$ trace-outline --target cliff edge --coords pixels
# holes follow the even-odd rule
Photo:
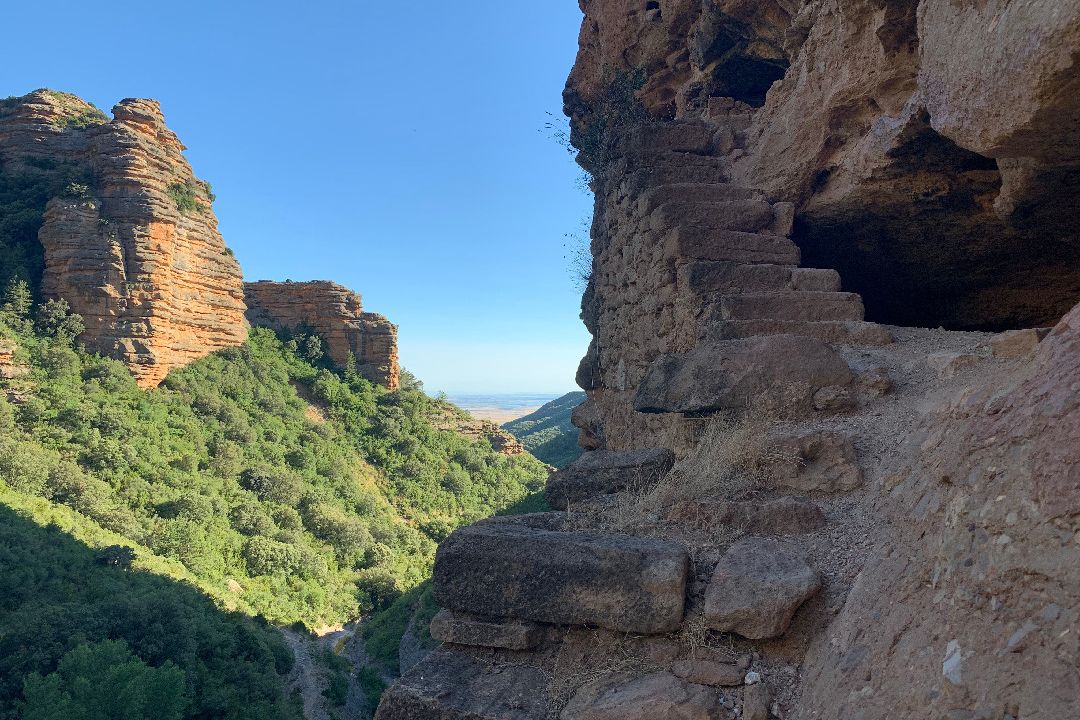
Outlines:
[[[244,342],[247,330],[240,267],[218,232],[209,185],[197,180],[182,153],[184,146],[166,126],[157,101],[128,99],[115,106],[111,120],[84,101],[67,94],[41,90],[7,102],[0,116],[0,171],[9,178],[39,180],[65,173],[81,177],[56,188],[44,211],[38,236],[43,253],[40,281],[42,296],[67,299],[73,311],[83,316],[87,327],[80,339],[88,349],[123,360],[145,387],[157,385],[170,370],[216,350]]]

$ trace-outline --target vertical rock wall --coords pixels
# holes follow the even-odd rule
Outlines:
[[[1075,0],[963,3],[946,0],[832,0],[745,2],[729,0],[595,0],[585,3],[580,52],[564,96],[579,148],[589,150],[613,89],[628,77],[635,77],[635,96],[653,120],[704,118],[713,98],[729,97],[753,107],[743,151],[731,158],[730,181],[761,190],[770,200],[796,203],[795,238],[808,265],[839,269],[848,288],[864,295],[870,319],[904,325],[995,330],[1053,324],[1080,298],[1080,216],[1071,197],[1080,181],[1078,148],[1076,47],[1080,42],[1080,4]]]
[[[583,317],[595,339],[581,367],[578,381],[591,395],[576,415],[587,448],[678,444],[676,422],[633,413],[628,405],[646,366],[662,353],[686,351],[706,335],[726,281],[701,261],[715,261],[716,230],[731,229],[748,218],[718,220],[735,203],[757,198],[794,214],[766,232],[789,235],[799,248],[796,257],[742,253],[722,259],[838,270],[845,289],[861,294],[869,319],[910,326],[1000,329],[1052,324],[1080,298],[1080,219],[1070,190],[1080,183],[1075,122],[1078,75],[1073,58],[1080,44],[1080,1],[1038,0],[1018,6],[991,2],[963,11],[943,0],[869,2],[826,0],[749,3],[727,0],[585,1],[579,53],[564,96],[581,162],[594,176],[593,279],[583,301]],[[679,210],[703,199],[714,217],[688,217]],[[672,127],[697,127],[692,143],[685,131],[672,146]],[[698,239],[692,251],[683,239],[696,232]]]
[[[874,532],[856,537],[847,527],[830,535],[835,554],[822,564],[851,562],[851,586],[836,583],[833,609],[815,620],[797,676],[784,680],[782,717],[1007,719],[1080,715],[1077,651],[1077,471],[1080,466],[1076,353],[1080,291],[1080,216],[1072,196],[1080,181],[1078,117],[1080,1],[994,2],[817,0],[750,3],[725,0],[584,1],[581,49],[564,97],[583,164],[594,175],[593,278],[583,300],[583,319],[595,338],[577,375],[590,400],[574,415],[586,449],[675,448],[685,443],[686,426],[716,387],[753,375],[732,373],[732,357],[715,351],[719,340],[779,332],[812,335],[839,349],[857,373],[868,354],[857,347],[887,343],[878,326],[860,324],[852,289],[864,297],[869,317],[903,326],[997,329],[1057,324],[1034,357],[1007,367],[980,363],[962,383],[935,390],[883,431],[843,410],[871,480],[836,516],[872,517]],[[988,354],[934,353],[963,335],[938,330],[870,354],[906,375],[884,415],[902,406],[928,362],[984,363]],[[661,381],[669,386],[650,389],[667,402],[642,403],[642,387]],[[773,210],[750,226],[756,200]],[[779,359],[761,354],[748,365],[773,366]],[[668,360],[679,372],[655,373]]]
[[[397,347],[397,327],[381,315],[363,312],[361,296],[338,284],[327,281],[315,281],[303,283],[261,281],[245,284],[249,320],[253,324],[279,329],[308,326],[326,341],[329,356],[337,365],[344,367],[351,356],[355,358],[361,373],[371,381],[391,389],[399,388],[400,376]]]
[[[218,232],[208,185],[197,181],[182,153],[185,148],[165,124],[157,101],[125,99],[113,109],[114,119],[96,118],[93,107],[72,96],[39,90],[21,99],[14,110],[0,119],[0,160],[3,173],[39,173],[58,163],[70,163],[88,170],[88,186],[67,189],[48,203],[39,237],[46,261],[40,287],[44,296],[64,298],[87,323],[80,340],[88,349],[120,359],[129,366],[143,387],[156,386],[170,371],[218,349],[243,343],[247,332],[240,267]]]

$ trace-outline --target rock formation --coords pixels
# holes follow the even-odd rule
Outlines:
[[[29,372],[29,368],[16,361],[15,356],[17,346],[9,341],[0,338],[0,380],[8,380],[24,376]]]
[[[78,340],[88,349],[125,361],[143,387],[155,387],[171,370],[220,349],[245,342],[249,321],[277,328],[307,325],[325,338],[331,359],[343,367],[353,355],[362,374],[392,390],[400,385],[395,326],[379,315],[362,312],[360,296],[335,283],[243,283],[238,263],[218,232],[210,185],[195,178],[177,136],[166,127],[158,102],[127,98],[114,107],[111,121],[95,107],[72,95],[41,89],[20,98],[8,98],[0,107],[0,171],[10,179],[56,185],[42,215],[37,237],[42,249],[40,291],[45,298],[64,298],[85,321],[86,330]],[[25,249],[32,258],[37,248]]]
[[[182,153],[184,146],[166,126],[157,101],[125,99],[114,108],[112,121],[74,96],[42,90],[16,100],[0,117],[0,165],[4,174],[40,176],[66,165],[84,170],[86,183],[72,183],[49,202],[38,237],[45,251],[41,290],[45,297],[63,297],[87,323],[80,340],[88,349],[118,358],[130,366],[142,386],[156,386],[170,370],[223,347],[240,344],[246,337],[241,269],[218,233],[209,185],[196,180]]]
[[[577,373],[589,399],[574,412],[586,454],[551,479],[547,494],[559,512],[489,521],[454,532],[439,551],[434,572],[444,646],[387,690],[377,718],[585,719],[642,717],[798,720],[814,718],[996,720],[1080,716],[1080,522],[1080,218],[1071,190],[1079,180],[1080,3],[922,0],[584,0],[580,52],[564,95],[575,141],[597,197],[592,232],[593,273],[581,309],[593,339]]]
[[[244,285],[250,323],[280,329],[307,327],[322,337],[326,344],[329,357],[340,367],[345,367],[351,357],[355,359],[358,369],[368,380],[395,390],[401,382],[397,348],[397,327],[379,314],[364,312],[360,295],[336,283],[327,281],[297,282],[258,281]]]
[[[725,130],[721,143],[743,145],[730,158],[729,176],[737,183],[762,190],[769,199],[795,202],[799,209],[795,238],[808,262],[840,271],[847,287],[862,293],[873,319],[909,325],[991,328],[1054,323],[1075,301],[1078,285],[1077,206],[1068,200],[1078,174],[1080,131],[1072,120],[1079,111],[1075,59],[1080,30],[1076,0],[1035,0],[1016,7],[1003,0],[969,4],[947,0],[807,1],[667,0],[652,2],[597,0],[585,3],[579,55],[565,94],[578,145],[595,154],[601,126],[614,124],[604,106],[625,101],[629,81],[649,118],[687,120],[708,117],[721,106],[741,108],[733,137]]]

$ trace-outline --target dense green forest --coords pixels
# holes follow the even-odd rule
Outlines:
[[[534,412],[505,424],[501,426],[520,440],[527,451],[542,461],[558,468],[565,467],[579,457],[582,451],[578,444],[579,430],[571,424],[572,411],[586,399],[585,392],[576,391],[567,394],[542,406]]]
[[[432,424],[455,409],[424,394],[413,378],[393,393],[367,382],[352,367],[336,371],[325,361],[321,339],[300,329],[288,336],[255,327],[245,345],[221,351],[172,373],[158,390],[141,390],[123,364],[81,351],[75,342],[81,324],[59,301],[33,306],[27,285],[10,282],[0,309],[0,342],[16,346],[16,362],[29,367],[28,375],[0,382],[0,500],[5,529],[0,554],[0,649],[5,665],[0,692],[0,718],[120,717],[251,718],[296,717],[297,709],[283,699],[280,673],[291,659],[267,623],[323,626],[388,608],[428,576],[436,544],[455,527],[511,506],[543,486],[544,466],[529,455],[510,457]],[[132,715],[66,714],[71,707],[107,701],[110,696],[131,703]],[[154,715],[139,715],[137,708],[149,690],[164,700]],[[76,699],[91,685],[117,686],[97,700]]]

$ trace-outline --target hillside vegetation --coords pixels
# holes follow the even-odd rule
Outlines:
[[[96,681],[154,687],[162,697],[179,688],[177,704],[158,717],[290,717],[296,710],[282,699],[280,671],[288,670],[289,658],[273,633],[251,617],[282,625],[297,622],[313,627],[337,623],[384,608],[428,576],[436,543],[456,527],[514,504],[543,485],[544,466],[529,455],[510,457],[495,453],[488,444],[435,428],[430,420],[448,412],[444,404],[425,395],[414,380],[392,393],[371,384],[351,368],[336,372],[324,360],[321,338],[302,331],[282,336],[256,327],[245,345],[221,351],[171,374],[160,389],[141,391],[123,364],[81,351],[74,342],[80,322],[55,301],[32,309],[27,286],[13,281],[0,308],[0,342],[16,346],[15,362],[30,369],[28,375],[0,382],[0,502],[7,517],[0,569],[5,585],[0,607],[0,634],[6,671],[0,690],[0,718],[17,717],[20,703],[51,696],[53,707],[63,707],[75,678],[98,666],[119,668],[113,676],[95,675]],[[204,653],[169,645],[199,641],[200,633],[243,637],[235,642],[208,640]],[[212,662],[252,668],[253,675],[235,680]]]
[[[569,393],[542,406],[532,413],[503,425],[504,429],[510,432],[521,441],[527,451],[542,461],[556,467],[564,467],[579,457],[582,451],[578,444],[578,430],[571,422],[572,411],[585,400],[585,393],[579,391]]]

